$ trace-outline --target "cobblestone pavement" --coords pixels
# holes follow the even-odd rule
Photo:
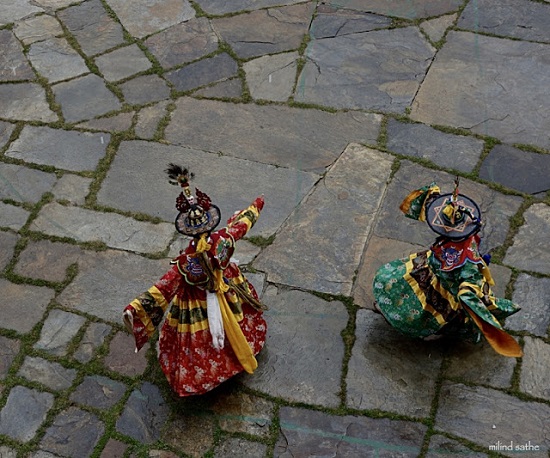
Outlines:
[[[0,0],[0,454],[2,458],[102,457],[408,457],[549,457],[550,440],[550,1],[546,0],[131,0]],[[239,243],[237,255],[267,303],[268,338],[255,374],[239,376],[205,396],[178,400],[172,396],[156,363],[153,343],[137,354],[119,319],[122,308],[168,269],[168,261],[186,242],[173,231],[175,188],[168,185],[163,170],[169,161],[186,164],[197,174],[196,184],[228,215],[265,193],[266,208],[248,240]],[[485,216],[483,251],[491,250],[498,292],[524,307],[505,324],[525,349],[523,359],[499,357],[485,344],[415,342],[397,335],[372,309],[371,278],[381,264],[429,244],[434,237],[424,224],[404,219],[397,206],[407,192],[435,180],[448,191],[458,173],[462,192],[477,199]]]

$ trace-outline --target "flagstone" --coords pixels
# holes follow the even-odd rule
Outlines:
[[[302,43],[311,21],[315,6],[313,2],[308,2],[294,5],[285,6],[278,8],[259,10],[248,13],[211,20],[212,27],[240,58],[245,59],[284,51],[297,50]]]
[[[300,109],[274,105],[232,104],[209,100],[197,100],[186,96],[176,100],[176,108],[172,113],[172,120],[165,130],[166,139],[172,143],[201,150],[216,152],[257,162],[302,170],[322,172],[336,160],[349,143],[354,142],[371,145],[376,143],[382,117],[376,114],[359,112],[328,113],[324,111],[311,109]],[[248,133],[243,140],[243,132]]]
[[[295,81],[297,65],[298,53],[292,52],[268,56],[264,56],[247,62],[242,66],[246,74],[246,79],[252,98],[285,102],[291,96]]]
[[[538,203],[533,205],[526,210],[523,215],[525,222],[519,229],[518,233],[514,237],[513,244],[508,248],[503,263],[519,269],[547,274],[550,274],[550,253],[548,249],[550,238],[550,207],[542,203]]]
[[[343,416],[334,415],[324,412],[314,411],[301,408],[284,406],[280,411],[280,434],[274,450],[274,457],[301,456],[327,456],[360,457],[397,456],[405,458],[411,458],[419,456],[426,428],[423,424],[407,421],[347,415]]]
[[[30,215],[30,212],[20,207],[3,203],[4,202],[0,202],[0,227],[8,228],[16,231],[22,228],[26,223]]]
[[[101,53],[121,44],[125,42],[122,27],[114,18],[110,17],[100,0],[89,0],[69,7],[59,12],[58,16],[71,33],[76,39],[83,52],[89,56]]]
[[[22,334],[29,333],[36,324],[42,320],[46,308],[55,295],[55,291],[46,287],[11,283],[8,280],[0,278],[0,289],[3,293],[0,297],[0,309],[2,317],[0,324],[0,328],[12,330]]]
[[[19,239],[18,235],[14,234],[10,232],[5,232],[1,231],[0,234],[0,271],[2,271],[11,260],[14,252],[14,249]]]
[[[511,37],[518,39],[550,43],[550,37],[548,33],[548,26],[550,19],[550,9],[543,4],[524,0],[477,0],[476,2],[467,4],[460,17],[457,26],[463,29]]]
[[[54,129],[44,126],[25,126],[21,132],[19,138],[12,143],[6,152],[7,156],[33,163],[53,166],[66,170],[77,171],[94,170],[100,160],[106,153],[106,149],[110,139],[110,135],[106,133],[98,133],[78,132],[61,129]]]
[[[550,346],[542,340],[526,336],[525,338],[524,355],[522,359],[521,373],[519,387],[521,391],[530,395],[546,400],[550,400],[550,387],[547,381],[550,376]]]
[[[118,381],[113,380],[107,377],[106,376],[86,376],[81,383],[70,396],[70,400],[76,403],[98,409],[107,410],[115,405],[122,397],[126,390],[126,385]]]
[[[550,304],[547,299],[550,295],[550,279],[534,277],[524,273],[520,273],[514,283],[514,291],[512,297],[513,302],[517,304],[521,307],[520,311],[506,320],[506,328],[517,331],[525,331],[537,336],[544,337],[550,333]]]
[[[194,92],[194,95],[209,98],[228,99],[226,98],[239,99],[242,97],[243,89],[243,82],[238,78],[233,78],[228,80],[213,84]]]
[[[383,198],[386,183],[390,176],[393,160],[392,156],[358,145],[352,144],[345,150],[318,185],[295,210],[278,233],[274,242],[264,249],[253,264],[255,268],[267,272],[269,281],[327,293],[349,295],[351,291],[353,277],[360,263],[363,249],[374,223],[375,216]]]
[[[33,346],[35,349],[42,350],[57,356],[64,356],[67,354],[69,345],[72,340],[77,334],[86,321],[84,317],[72,313],[57,309],[52,309],[44,322],[38,342]]]
[[[111,341],[109,347],[109,352],[103,361],[106,368],[117,373],[130,377],[142,376],[148,365],[148,358],[147,354],[150,347],[148,342],[139,352],[135,352],[135,343],[134,336],[124,332],[118,332]],[[118,310],[119,321],[125,305],[123,304]]]
[[[44,15],[36,16],[31,17],[22,21],[18,21],[13,28],[13,32],[24,45],[28,45],[35,42],[45,40],[63,35],[63,30],[60,24],[56,18],[45,13]]]
[[[67,308],[78,310],[109,322],[120,323],[122,311],[133,299],[153,285],[171,267],[168,260],[153,260],[129,253],[109,250],[102,252],[87,252],[79,263],[79,270],[77,276],[63,291],[57,298],[59,304]],[[98,301],[98,297],[108,299]]]
[[[135,0],[130,3],[124,0],[108,0],[107,3],[112,8],[122,24],[131,35],[138,38],[143,38],[154,33],[162,30],[179,23],[187,21],[195,17],[195,11],[188,0]]]
[[[391,26],[392,22],[390,18],[378,15],[356,11],[334,5],[321,4],[317,8],[317,13],[312,23],[310,30],[311,36],[315,39],[319,39],[366,32]]]
[[[218,49],[219,38],[214,32],[210,23],[205,17],[191,19],[188,21],[177,24],[165,30],[146,39],[144,43],[160,64],[165,69],[196,60],[208,54],[212,53]]]
[[[282,6],[305,2],[302,0],[240,0],[228,2],[224,0],[197,0],[196,2],[206,13],[214,15],[221,15],[243,11],[247,11],[267,8],[265,7]]]
[[[67,207],[54,202],[43,207],[38,216],[30,226],[31,230],[55,236],[70,238],[80,242],[87,242],[100,241],[110,247],[143,253],[157,253],[167,248],[174,232],[174,227],[166,223],[155,224],[144,221],[140,221],[114,213],[99,212],[76,207]]]
[[[12,0],[0,0],[0,27],[17,21],[33,14],[43,12],[43,9],[35,5],[35,2],[31,0],[19,0],[15,2]]]
[[[420,418],[429,416],[436,391],[436,382],[443,358],[441,346],[437,343],[408,338],[391,328],[382,316],[369,310],[358,310],[356,320],[356,338],[348,368],[346,381],[347,391],[347,399],[346,403],[349,408],[362,410],[375,409],[403,414]]]
[[[457,17],[457,14],[451,14],[424,21],[420,23],[420,27],[428,36],[433,43],[436,43],[442,39],[446,32],[454,23]]]
[[[166,82],[163,79],[156,75],[143,75],[123,83],[119,86],[123,94],[124,100],[127,103],[133,105],[143,105],[149,103],[168,99],[170,96],[170,89]]]
[[[103,115],[121,108],[121,104],[117,97],[109,90],[102,79],[93,73],[88,75],[74,79],[70,81],[56,84],[52,89],[57,102],[61,105],[61,109],[64,117],[67,122],[77,122]]]
[[[0,163],[0,199],[10,199],[21,203],[26,202],[35,203],[39,201],[44,193],[51,191],[56,182],[56,176],[52,173],[48,173],[14,164]]]
[[[151,68],[152,64],[140,48],[135,43],[130,46],[119,48],[111,52],[102,55],[96,58],[95,62],[101,72],[107,81],[118,81]]]
[[[2,148],[6,145],[9,140],[12,133],[15,128],[15,125],[7,122],[0,121],[0,148]]]
[[[22,46],[17,40],[12,31],[5,29],[0,31],[0,47],[2,48],[2,52],[0,55],[0,81],[5,82],[23,80],[35,80],[35,75],[31,67],[25,57]]]
[[[94,353],[104,342],[106,337],[110,334],[112,327],[104,323],[98,322],[91,322],[88,326],[80,343],[78,348],[75,352],[73,356],[76,360],[82,363],[87,363],[91,361]]]
[[[231,458],[238,456],[241,458],[256,458],[262,456],[266,456],[267,452],[267,446],[262,443],[249,441],[244,439],[236,438],[229,438],[214,449],[214,458]]]
[[[11,365],[15,358],[19,352],[21,347],[21,342],[18,340],[0,336],[0,379],[4,379],[8,374]]]
[[[346,0],[345,5],[346,8],[361,11],[367,11],[372,13],[376,13],[392,17],[397,17],[409,19],[420,19],[426,17],[439,16],[443,14],[458,10],[462,4],[462,0],[409,0],[405,1],[399,0],[371,0],[366,3],[362,0]],[[337,7],[342,5],[341,0],[328,0],[326,3]]]
[[[167,114],[168,101],[162,101],[153,105],[142,108],[138,113],[136,123],[134,129],[136,136],[140,138],[150,139],[153,138],[157,131],[161,121]]]
[[[300,291],[278,289],[272,286],[265,292],[263,300],[269,308],[264,314],[268,326],[266,345],[258,357],[258,368],[252,376],[242,376],[240,381],[250,388],[277,397],[290,401],[335,408],[340,404],[339,394],[341,373],[344,353],[344,345],[339,333],[347,326],[348,315],[345,307],[340,301],[326,301],[316,296]]]
[[[431,436],[427,454],[426,453],[426,458],[448,458],[451,456],[474,458],[485,458],[488,456],[486,453],[476,452],[466,447],[458,441],[453,440],[441,435],[434,435]]]
[[[27,356],[18,372],[18,376],[24,377],[28,380],[40,383],[53,390],[65,390],[71,386],[77,375],[76,369],[65,368],[59,363],[48,361],[42,358]]]
[[[31,45],[27,55],[38,73],[52,83],[76,77],[90,72],[84,60],[69,44],[65,38],[51,38],[47,40],[38,42]]]
[[[70,202],[74,204],[81,205],[85,204],[85,198],[89,192],[92,179],[70,174],[66,174],[59,178],[56,184],[52,190],[54,197],[59,201],[61,200]]]
[[[4,119],[23,121],[30,121],[53,122],[57,121],[58,117],[56,113],[52,111],[46,99],[46,94],[44,89],[41,85],[33,83],[21,83],[19,84],[10,84],[0,85],[0,111]]]
[[[435,420],[435,430],[443,431],[469,440],[483,447],[495,446],[499,444],[510,444],[523,445],[530,441],[531,445],[539,447],[539,451],[522,453],[522,456],[539,457],[550,449],[550,438],[548,434],[548,424],[547,420],[550,416],[550,406],[543,403],[524,401],[503,392],[483,387],[469,386],[451,382],[444,382],[441,390],[438,410]],[[512,457],[517,456],[518,450],[498,449],[500,453]]]
[[[378,30],[367,33],[355,33],[324,39],[311,41],[305,51],[306,63],[298,79],[295,94],[296,101],[338,108],[360,109],[402,113],[409,107],[424,78],[436,50],[429,44],[416,27],[406,27],[386,30]]]
[[[550,113],[545,109],[550,103],[550,93],[544,89],[550,85],[550,46],[543,44],[503,39],[466,32],[449,31],[446,43],[438,53],[412,104],[411,116],[413,120],[429,124],[445,125],[469,130],[474,133],[495,137],[507,143],[519,143],[535,145],[544,148],[550,148],[550,134],[547,127],[550,117]]]

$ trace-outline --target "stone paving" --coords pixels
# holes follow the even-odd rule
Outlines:
[[[346,457],[550,457],[550,443],[550,1],[546,0],[133,0],[0,0],[0,458]],[[173,230],[175,188],[168,185],[163,171],[169,161],[187,164],[197,175],[196,182],[228,216],[263,193],[267,204],[257,225],[235,253],[267,305],[268,338],[255,375],[242,374],[202,397],[175,399],[157,366],[154,342],[134,354],[133,340],[120,323],[121,309],[162,274],[186,241]],[[498,357],[486,343],[409,341],[395,332],[372,309],[372,278],[379,265],[427,245],[434,239],[426,225],[403,218],[397,207],[407,192],[433,180],[449,191],[456,174],[461,176],[461,191],[477,200],[485,217],[482,251],[492,251],[496,292],[523,306],[505,325],[524,347],[523,359]]]

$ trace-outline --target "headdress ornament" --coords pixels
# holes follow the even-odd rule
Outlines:
[[[176,230],[184,235],[195,236],[212,231],[219,224],[221,217],[221,213],[218,207],[212,204],[210,197],[195,187],[196,197],[192,194],[189,184],[190,180],[194,178],[194,174],[190,173],[188,169],[172,163],[170,163],[165,171],[168,175],[170,184],[181,186],[183,190],[176,199],[176,208],[179,212],[175,221]]]

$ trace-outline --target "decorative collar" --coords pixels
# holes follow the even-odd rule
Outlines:
[[[441,263],[441,270],[446,271],[451,271],[462,266],[467,262],[471,262],[475,264],[483,263],[483,259],[479,252],[480,237],[476,234],[462,241],[456,241],[445,239],[440,240],[432,245],[431,249],[434,255]]]

